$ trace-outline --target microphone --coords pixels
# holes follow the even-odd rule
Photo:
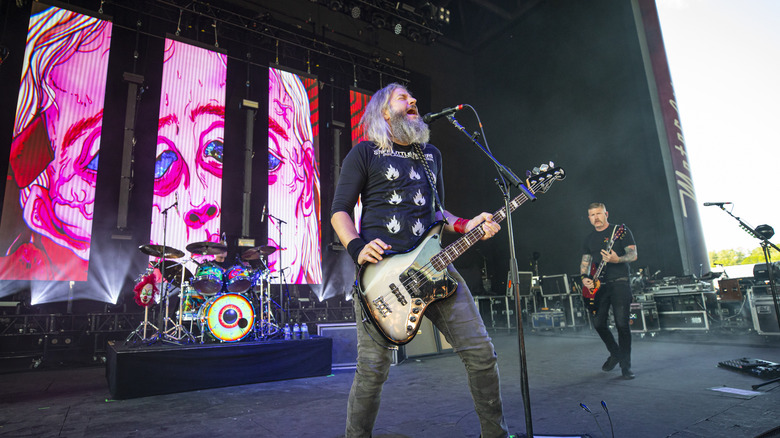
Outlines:
[[[178,192],[175,192],[175,200],[174,207],[177,213],[177,215],[180,215],[178,208]]]
[[[262,211],[261,218],[261,222],[263,222],[266,220],[267,214],[267,204],[264,204]]]
[[[721,206],[729,204],[732,204],[732,202],[706,202],[702,205],[707,206]]]
[[[423,120],[426,124],[436,120],[441,117],[450,115],[462,109],[465,106],[462,104],[450,108],[446,108],[439,112],[435,113],[428,113],[423,116]]]
[[[602,428],[596,417],[596,416],[584,403],[580,403],[580,407],[584,410],[592,415],[603,437],[604,436],[605,436]]]

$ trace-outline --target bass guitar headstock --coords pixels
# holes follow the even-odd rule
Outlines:
[[[552,161],[547,164],[543,164],[526,172],[526,185],[532,192],[546,192],[555,181],[565,179],[565,171],[560,167],[556,167]]]

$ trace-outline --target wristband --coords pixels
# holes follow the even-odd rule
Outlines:
[[[468,219],[460,218],[455,221],[455,222],[453,226],[455,232],[462,234],[466,233],[466,227],[468,223]]]
[[[359,255],[362,250],[366,245],[362,238],[355,238],[348,243],[347,250],[348,252],[355,263],[358,264]]]

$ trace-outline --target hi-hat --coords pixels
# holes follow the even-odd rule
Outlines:
[[[216,242],[195,242],[197,243],[192,243],[186,246],[187,251],[193,254],[204,255],[216,255],[225,254],[227,251],[227,247],[224,243]]]
[[[159,258],[169,259],[173,259],[180,258],[184,256],[183,252],[177,249],[170,247],[164,247],[161,245],[148,244],[139,246],[139,250],[144,253],[151,256]]]
[[[275,252],[278,248],[271,246],[266,245],[248,249],[243,252],[241,256],[243,260],[253,260],[258,259],[262,256],[264,257],[269,255]]]

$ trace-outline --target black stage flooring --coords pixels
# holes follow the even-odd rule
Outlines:
[[[608,373],[599,370],[607,354],[594,331],[586,330],[579,332],[527,332],[525,339],[534,433],[538,436],[588,434],[593,437],[612,437],[609,419],[599,402],[606,401],[616,437],[734,438],[779,436],[768,432],[780,426],[780,385],[775,382],[753,391],[751,386],[765,382],[757,377],[717,366],[719,362],[746,357],[780,363],[780,342],[775,339],[765,340],[755,335],[662,333],[653,338],[634,338],[634,380],[621,380],[619,369]],[[338,437],[343,435],[345,412],[353,371],[338,371],[326,376],[248,384],[118,400],[111,396],[105,367],[63,368],[0,374],[0,437],[217,437]],[[456,354],[449,354],[407,360],[393,367],[385,389],[374,437],[477,437],[480,431],[465,382],[464,370]],[[499,332],[492,334],[499,354],[506,418],[513,432],[525,432],[524,404],[521,396],[517,338],[514,333]],[[184,365],[165,370],[166,375],[176,376]],[[225,365],[215,365],[213,377],[225,372]],[[580,403],[590,406],[592,415],[580,408]],[[145,384],[131,381],[123,385]]]

